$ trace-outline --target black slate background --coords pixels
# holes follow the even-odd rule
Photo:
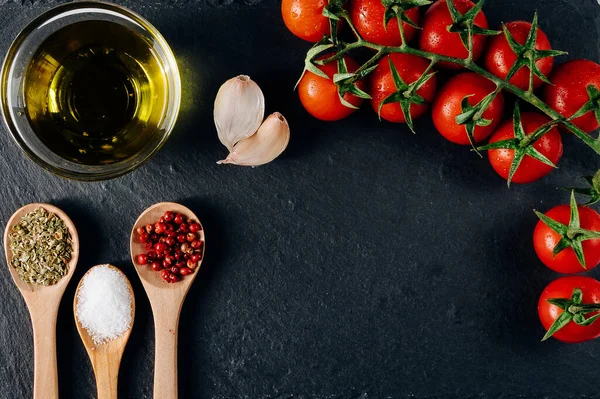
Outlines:
[[[95,398],[94,376],[75,328],[71,309],[76,283],[91,265],[110,262],[121,267],[133,282],[137,304],[135,326],[122,363],[120,390],[122,398],[151,398],[154,332],[149,304],[128,256],[128,233],[138,214],[150,204],[165,200],[180,201],[197,212],[207,231],[207,257],[182,312],[180,336],[180,389],[182,398],[584,397],[598,397],[598,341],[575,345],[539,341],[543,333],[536,310],[538,296],[545,285],[559,276],[538,262],[530,240],[536,220],[532,208],[544,210],[568,200],[568,195],[555,189],[599,168],[599,158],[572,137],[565,137],[565,156],[554,174],[532,185],[507,188],[485,160],[440,138],[428,117],[418,121],[416,137],[403,126],[379,122],[368,106],[348,120],[334,124],[315,121],[302,109],[293,88],[309,45],[287,32],[281,20],[278,0],[137,0],[120,2],[145,16],[162,31],[178,56],[184,87],[184,104],[176,130],[164,149],[144,167],[124,177],[103,183],[76,183],[50,175],[25,159],[2,126],[0,137],[0,219],[3,225],[16,208],[33,201],[51,202],[66,210],[78,227],[82,245],[80,263],[63,301],[58,322],[59,379],[62,398]],[[226,153],[218,141],[212,120],[212,103],[220,83],[241,72],[252,76],[264,89],[268,112],[281,111],[293,128],[290,147],[278,161],[257,169],[215,165]],[[599,59],[600,5],[594,0],[489,0],[485,10],[492,26],[515,19],[530,19],[537,8],[542,26],[556,48],[568,50],[571,58]],[[27,310],[5,267],[0,269],[0,398],[30,398],[33,372],[31,334]],[[27,22],[57,2],[0,1],[0,54]],[[599,270],[587,274],[600,278]]]

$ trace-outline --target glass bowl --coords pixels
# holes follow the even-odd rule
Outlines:
[[[147,20],[126,8],[110,3],[88,1],[69,3],[53,8],[31,22],[17,37],[11,46],[2,66],[0,81],[2,85],[0,94],[2,115],[12,137],[23,151],[35,162],[52,173],[65,177],[85,181],[102,180],[117,177],[137,168],[159,150],[171,134],[178,115],[181,98],[181,82],[175,58],[168,44],[158,31]],[[50,94],[32,95],[31,89],[26,96],[26,76],[40,46],[56,33],[75,24],[89,21],[98,21],[114,23],[127,29],[135,34],[147,48],[142,50],[153,53],[153,61],[159,70],[161,92],[160,105],[155,110],[157,116],[148,130],[148,123],[141,127],[150,131],[148,137],[138,138],[132,153],[121,152],[118,157],[95,162],[81,162],[74,157],[70,158],[50,148],[55,144],[48,136],[40,137],[36,132],[40,133],[39,125],[35,125],[34,119],[36,114],[31,115],[34,104],[32,98],[41,96],[43,100],[35,99],[37,106],[52,107],[53,103]],[[93,32],[102,40],[104,33],[100,28]],[[135,130],[128,130],[134,136]],[[135,111],[140,107],[134,105]],[[50,86],[48,93],[53,92]]]

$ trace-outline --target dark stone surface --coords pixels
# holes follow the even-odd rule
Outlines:
[[[76,283],[91,265],[110,262],[121,267],[130,278],[136,294],[137,310],[134,330],[122,363],[120,390],[122,398],[150,398],[152,391],[154,331],[148,302],[128,256],[128,233],[138,214],[149,205],[162,200],[179,201],[195,210],[207,228],[207,258],[183,309],[180,334],[180,389],[182,398],[272,398],[491,397],[593,397],[598,395],[597,342],[575,345],[539,341],[543,333],[536,311],[537,299],[544,286],[559,276],[538,262],[530,241],[536,219],[531,209],[546,210],[569,199],[565,193],[554,189],[598,168],[598,156],[567,135],[561,168],[539,183],[508,189],[485,160],[440,138],[428,117],[418,121],[416,137],[405,127],[379,122],[368,106],[346,121],[332,124],[312,120],[301,107],[293,88],[309,45],[287,32],[280,18],[279,0],[137,0],[121,2],[150,19],[163,33],[177,54],[184,83],[184,105],[174,136],[151,162],[125,177],[106,182],[77,183],[49,175],[24,157],[2,127],[0,136],[1,220],[3,225],[15,209],[34,200],[54,203],[69,213],[80,231],[82,250],[79,266],[63,301],[57,325],[61,398],[95,398],[93,373],[76,331],[71,310]],[[241,72],[251,75],[264,89],[268,112],[281,111],[293,128],[290,147],[278,161],[257,169],[215,165],[226,153],[218,141],[212,120],[212,103],[220,83]],[[594,0],[489,0],[485,10],[492,26],[515,19],[530,19],[537,8],[541,23],[555,47],[570,51],[570,57],[599,60],[600,5]],[[0,269],[0,398],[30,398],[33,372],[31,330],[25,305],[4,267]],[[0,0],[1,54],[24,24],[56,2]]]

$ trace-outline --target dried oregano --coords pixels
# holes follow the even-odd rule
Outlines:
[[[20,222],[12,227],[12,231],[9,235],[10,247],[13,257],[11,264],[17,271],[23,281],[27,283],[46,286],[55,284],[68,273],[68,265],[72,255],[72,243],[70,234],[66,225],[58,216],[41,207],[26,214],[22,217]]]

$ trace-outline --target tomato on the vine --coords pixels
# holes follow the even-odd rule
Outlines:
[[[553,167],[545,164],[527,155],[526,154],[512,178],[512,182],[517,183],[529,183],[544,177],[552,171]],[[556,165],[561,157],[563,152],[563,147],[560,133],[555,126],[533,144],[533,148],[543,155],[554,164]],[[490,149],[488,152],[489,161],[496,172],[505,179],[508,179],[515,152],[514,149],[501,148],[499,149]],[[520,116],[525,134],[529,135],[546,123],[551,120],[542,114],[530,112],[525,112]],[[493,143],[514,138],[513,120],[505,120],[497,129],[491,137],[489,143]]]
[[[317,67],[329,77],[328,79],[317,75],[309,71],[305,72],[298,85],[298,91],[300,100],[305,109],[314,117],[326,121],[334,121],[342,119],[352,114],[356,109],[345,106],[340,100],[338,92],[338,87],[333,81],[333,77],[338,71],[337,61],[334,61]],[[344,93],[344,100],[356,107],[360,107],[364,100],[350,93]],[[348,72],[354,72],[360,67],[357,63],[346,55],[344,58]],[[356,84],[359,89],[364,91],[366,84],[363,80],[359,80]]]
[[[587,60],[573,60],[557,66],[554,70],[550,77],[551,85],[545,86],[542,97],[545,103],[565,117],[569,118],[582,108],[586,104],[590,98],[588,91],[588,86],[593,86],[600,92],[600,65],[594,62]],[[591,110],[572,121],[577,127],[589,133],[595,130],[600,126],[598,120],[593,110]]]
[[[317,42],[330,32],[330,28],[329,19],[322,14],[324,7],[328,4],[328,0],[283,0],[281,6],[281,10],[284,23],[291,32],[298,37],[310,42]]]
[[[434,124],[441,135],[451,142],[463,145],[469,145],[470,143],[465,125],[459,125],[456,121],[456,117],[463,113],[462,104],[463,98],[468,97],[469,105],[474,106],[495,90],[496,86],[493,82],[473,72],[465,72],[451,78],[439,91],[432,107],[432,116]],[[473,137],[475,144],[487,138],[501,121],[504,110],[504,98],[499,92],[494,99],[485,110],[482,115],[483,118],[492,121],[488,126],[475,125],[473,132]]]
[[[425,51],[456,58],[466,59],[468,56],[468,51],[458,32],[450,32],[449,28],[454,22],[448,7],[446,0],[438,0],[428,9],[423,19],[422,29],[420,37],[420,48]],[[477,34],[473,36],[473,60],[477,60],[482,53],[486,40],[486,35]],[[471,0],[452,0],[458,12],[463,15],[476,5]],[[481,10],[474,18],[474,25],[487,30],[489,24],[484,14]],[[459,69],[462,67],[451,63],[441,62],[436,65],[451,69]]]
[[[511,47],[504,33],[491,38],[488,43],[487,47],[487,51],[483,58],[483,62],[486,69],[493,74],[502,79],[506,78],[512,66],[517,60],[517,55]],[[532,27],[531,22],[521,21],[516,21],[505,24],[505,26],[517,43],[521,45],[525,44]],[[522,66],[511,78],[509,82],[514,85],[523,90],[529,89],[530,70],[528,66]],[[547,57],[537,58],[535,64],[541,73],[547,77],[553,68],[554,59],[551,55]],[[549,40],[543,31],[538,28],[535,44],[535,50],[542,51],[552,50]],[[533,84],[534,88],[538,88],[543,83],[541,79],[534,75]]]
[[[576,204],[573,197],[573,205],[559,205],[543,215],[539,214],[540,219],[535,228],[533,236],[534,248],[540,260],[549,268],[560,273],[576,273],[592,269],[600,263],[600,238],[584,238],[588,232],[596,233],[600,232],[600,214],[590,208],[583,206],[577,206],[579,225],[569,227],[572,222],[571,211]],[[578,245],[583,255],[585,269],[573,249],[574,245]],[[564,230],[561,235],[560,229],[552,229],[556,223]],[[563,250],[555,254],[555,248]]]
[[[393,53],[386,57],[383,57],[379,62],[376,69],[370,75],[369,93],[372,97],[371,104],[376,113],[379,111],[381,103],[392,94],[397,92],[397,88],[390,67],[389,60],[391,60],[401,79],[408,85],[418,80],[428,68],[430,61],[421,57],[407,54]],[[436,89],[436,79],[434,75],[419,88],[414,92],[426,102],[423,104],[411,103],[409,109],[410,114],[413,119],[420,117],[426,112],[428,105],[434,98]],[[398,102],[381,105],[380,117],[391,122],[401,123],[406,122],[405,116]]]
[[[557,279],[548,285],[541,294],[538,304],[538,313],[541,323],[548,332],[544,338],[545,340],[551,336],[558,340],[568,343],[577,343],[591,340],[600,336],[600,322],[596,322],[594,318],[599,314],[600,306],[600,282],[590,277],[578,276],[571,276]]]
[[[363,39],[376,44],[388,46],[397,46],[402,44],[397,18],[393,18],[384,26],[384,17],[386,9],[381,0],[351,0],[349,12],[352,22]],[[414,23],[418,25],[420,18],[419,7],[414,7],[405,11],[406,16]],[[417,29],[403,21],[404,36],[408,42],[413,38]]]

